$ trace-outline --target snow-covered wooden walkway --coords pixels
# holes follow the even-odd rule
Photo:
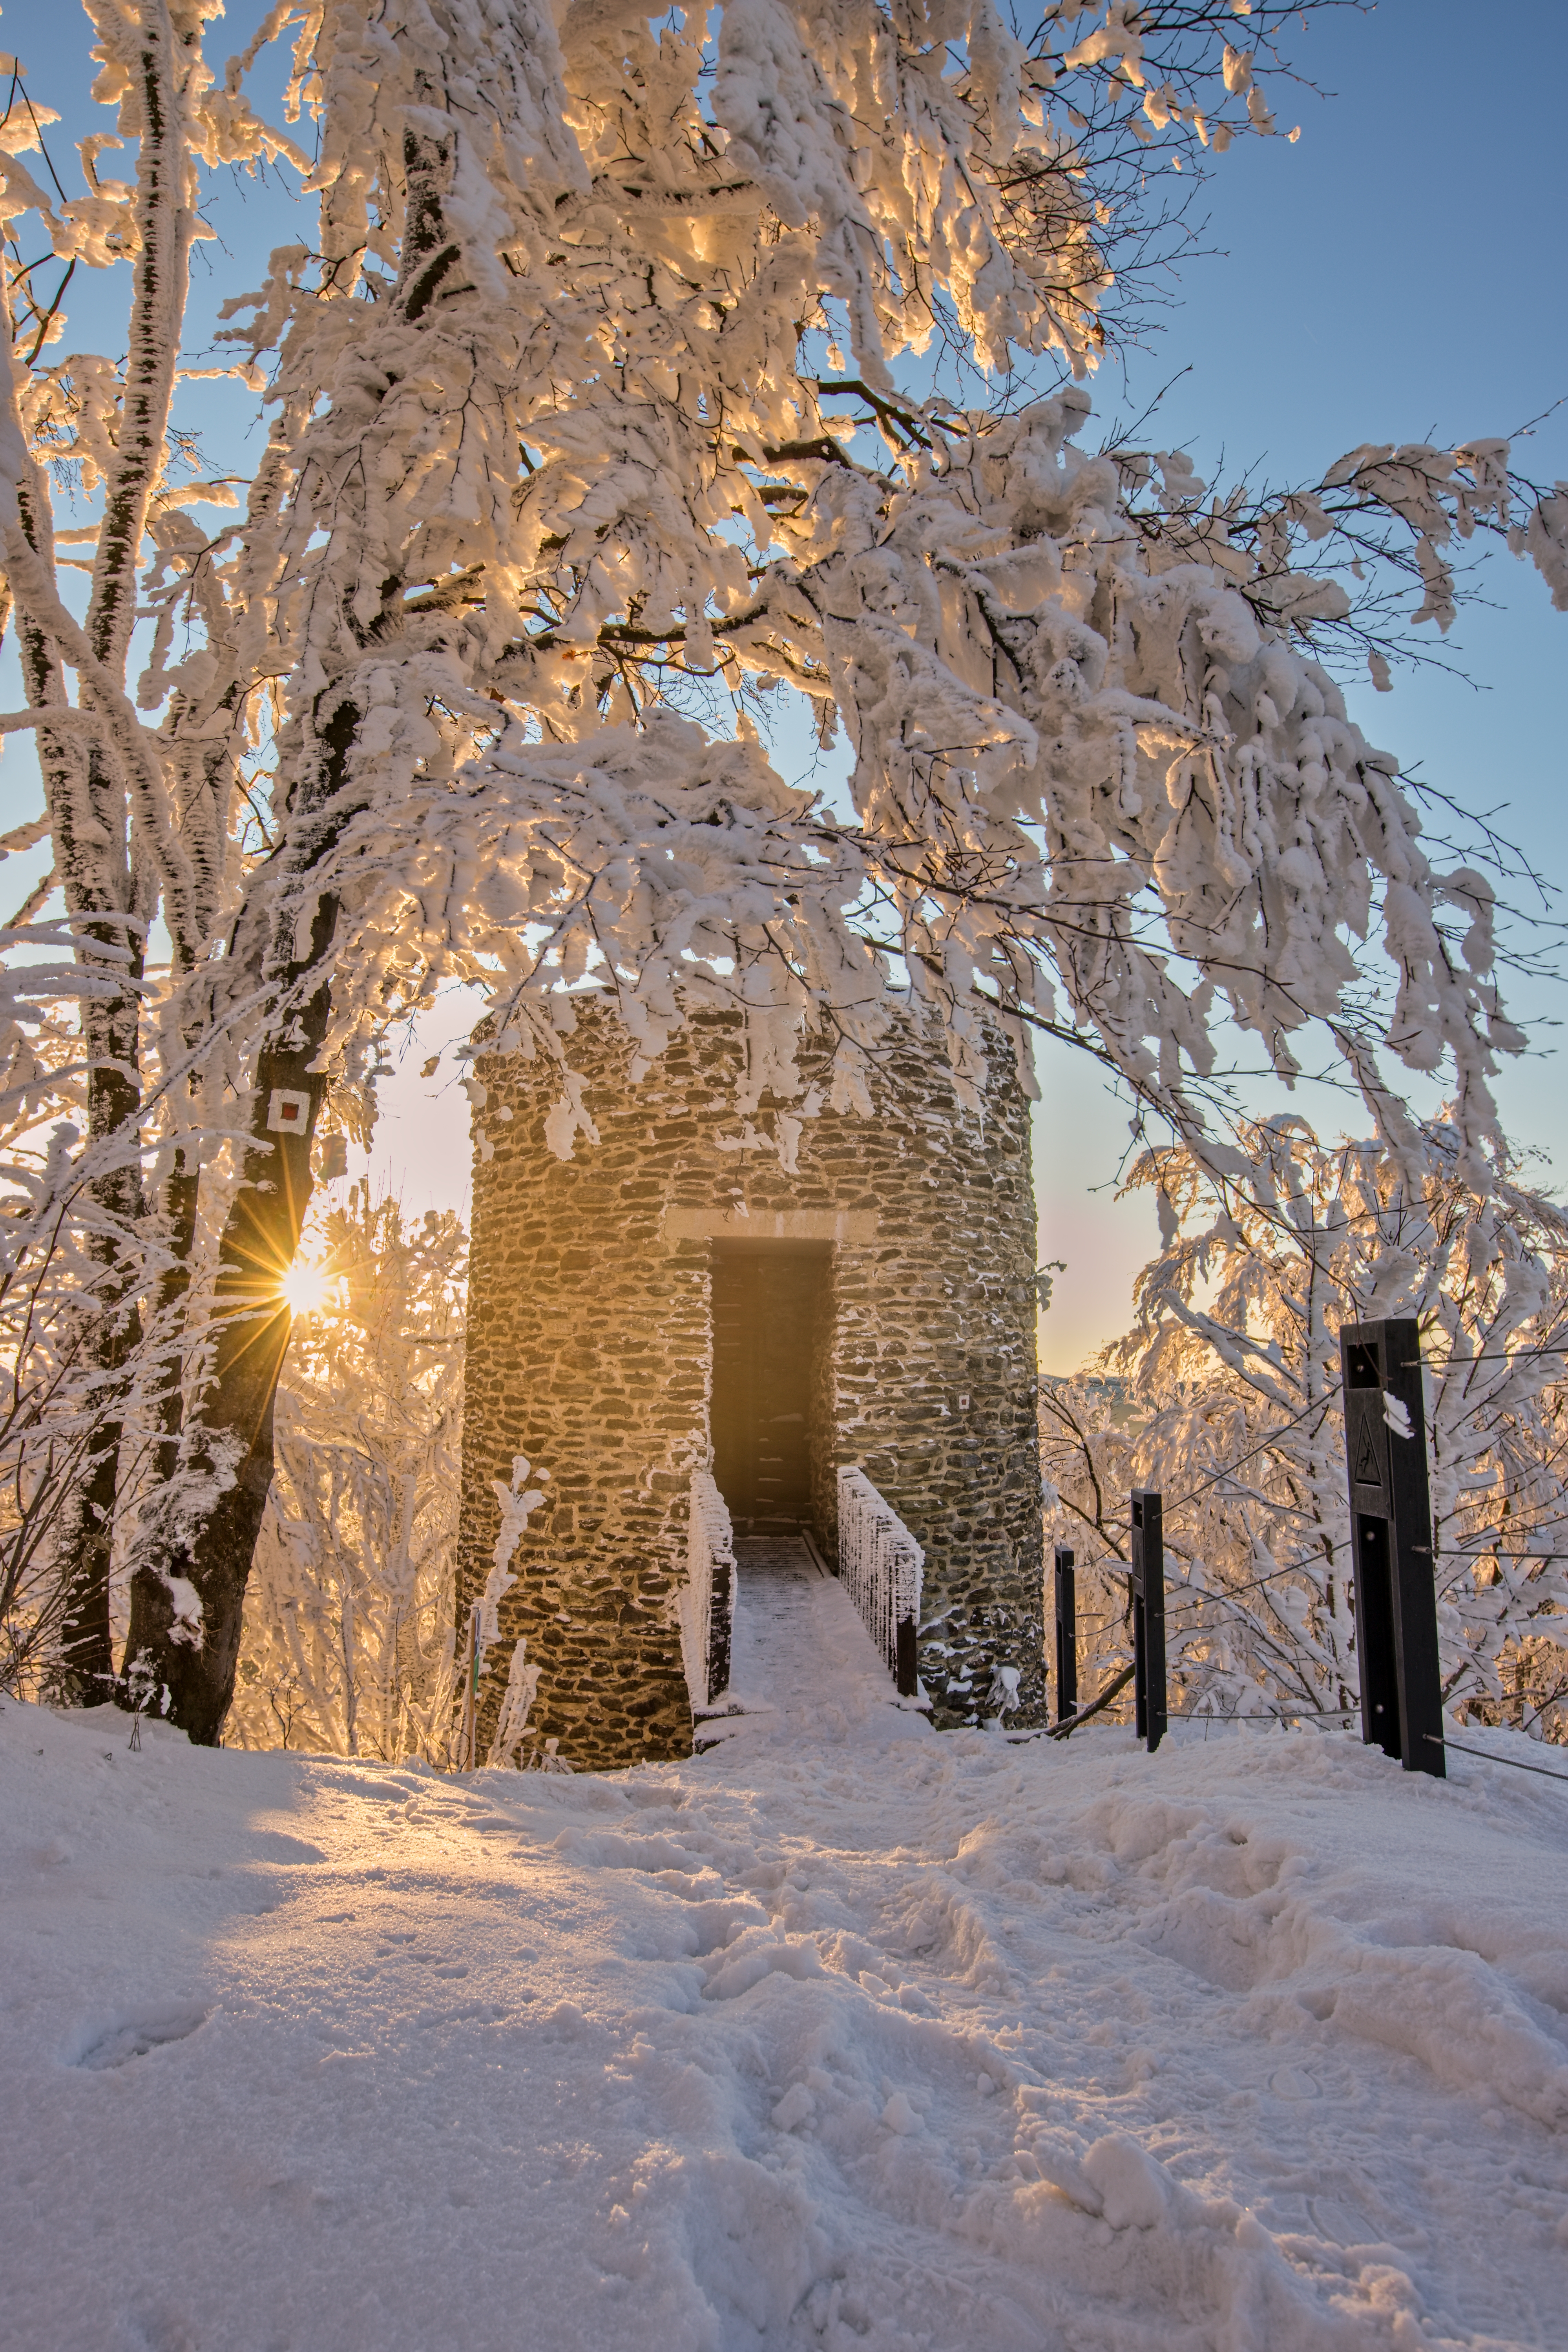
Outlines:
[[[874,1716],[907,1720],[912,1736],[925,1729],[922,1717],[897,1698],[894,1684],[843,1584],[823,1571],[802,1537],[738,1538],[735,1544],[738,1593],[732,1644],[731,1703],[736,1710],[701,1726],[702,1741],[834,1736]]]

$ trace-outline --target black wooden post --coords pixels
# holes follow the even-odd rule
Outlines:
[[[712,1561],[709,1612],[707,1701],[710,1705],[730,1687],[734,1592],[734,1570],[728,1560],[716,1559]]]
[[[918,1626],[914,1617],[904,1617],[898,1621],[895,1631],[895,1654],[893,1666],[896,1689],[900,1696],[916,1697],[919,1693],[917,1643]]]
[[[1059,1544],[1055,1547],[1055,1603],[1057,1713],[1058,1722],[1065,1721],[1078,1711],[1075,1553],[1071,1548]]]
[[[1168,1727],[1165,1642],[1165,1609],[1162,1496],[1157,1490],[1135,1490],[1131,1496],[1131,1534],[1129,1586],[1133,1617],[1135,1706],[1135,1729],[1151,1752],[1156,1749]]]
[[[1363,1739],[1413,1769],[1446,1778],[1430,1504],[1418,1326],[1413,1318],[1343,1326],[1341,1349]]]

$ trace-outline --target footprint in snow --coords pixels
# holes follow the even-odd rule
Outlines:
[[[1320,2233],[1325,2241],[1347,2249],[1352,2246],[1380,2242],[1382,2234],[1361,2210],[1342,2200],[1315,2197],[1308,2200],[1308,2209]]]
[[[206,2021],[209,2011],[198,2009],[176,2009],[101,2029],[90,2037],[73,2063],[89,2071],[109,2071],[148,2054],[154,2049],[190,2037]]]

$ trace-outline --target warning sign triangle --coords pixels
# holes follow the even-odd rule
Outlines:
[[[1356,1483],[1375,1486],[1382,1485],[1381,1473],[1369,1417],[1362,1414],[1357,1416],[1357,1426],[1354,1448],[1352,1475]]]

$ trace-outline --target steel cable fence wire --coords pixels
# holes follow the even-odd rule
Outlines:
[[[1231,1725],[1272,1725],[1309,1719],[1352,1721],[1360,1717],[1360,1706],[1341,1709],[1287,1708],[1278,1712],[1255,1711],[1226,1714],[1203,1708],[1167,1712],[1167,1722],[1200,1722],[1220,1727]],[[1126,1680],[1121,1680],[1119,1686],[1106,1691],[1089,1707],[1064,1724],[1005,1734],[1012,1745],[1042,1738],[1062,1739],[1097,1717],[1105,1728],[1128,1729],[1128,1723],[1100,1713],[1110,1699],[1122,1696]],[[1131,1668],[1126,1669],[1126,1679],[1131,1679]],[[1568,1778],[1568,1774],[1548,1776]]]
[[[1496,1755],[1450,1738],[1446,1735],[1427,1733],[1425,1738],[1446,1748],[1449,1748],[1488,1762],[1530,1772],[1568,1784],[1568,1772],[1559,1772],[1518,1759]]]
[[[1312,1573],[1310,1563],[1288,1565],[1240,1585],[1201,1590],[1181,1581],[1167,1585],[1168,1606],[1196,1608],[1210,1603],[1224,1603],[1270,1586],[1290,1577],[1304,1577]],[[1533,1552],[1500,1555],[1513,1561],[1529,1561],[1543,1565],[1568,1559],[1568,1553]],[[1087,1561],[1082,1564],[1084,1572],[1110,1575],[1125,1574],[1125,1564],[1113,1559],[1110,1561]],[[1451,1551],[1442,1557],[1468,1563],[1500,1557],[1493,1548],[1473,1553]],[[1080,1624],[1105,1624],[1117,1622],[1117,1612],[1091,1619],[1079,1618]]]
[[[1187,1584],[1175,1584],[1167,1588],[1177,1606],[1199,1607],[1209,1601],[1223,1602],[1252,1591],[1263,1590],[1289,1577],[1303,1577],[1311,1574],[1310,1563],[1289,1565],[1241,1585],[1200,1592]],[[1568,1553],[1535,1552],[1500,1555],[1492,1547],[1472,1553],[1452,1550],[1441,1555],[1443,1559],[1472,1564],[1479,1561],[1501,1557],[1516,1562],[1526,1561],[1544,1565],[1568,1559]]]
[[[1353,1721],[1360,1717],[1360,1706],[1334,1709],[1299,1707],[1275,1711],[1254,1710],[1229,1714],[1204,1708],[1186,1710],[1167,1710],[1166,1722],[1199,1722],[1215,1727],[1283,1724],[1301,1720]],[[1058,1736],[1056,1727],[1037,1736]],[[1109,1727],[1126,1728],[1126,1724],[1111,1723]],[[1079,1727],[1076,1722],[1068,1728]]]

